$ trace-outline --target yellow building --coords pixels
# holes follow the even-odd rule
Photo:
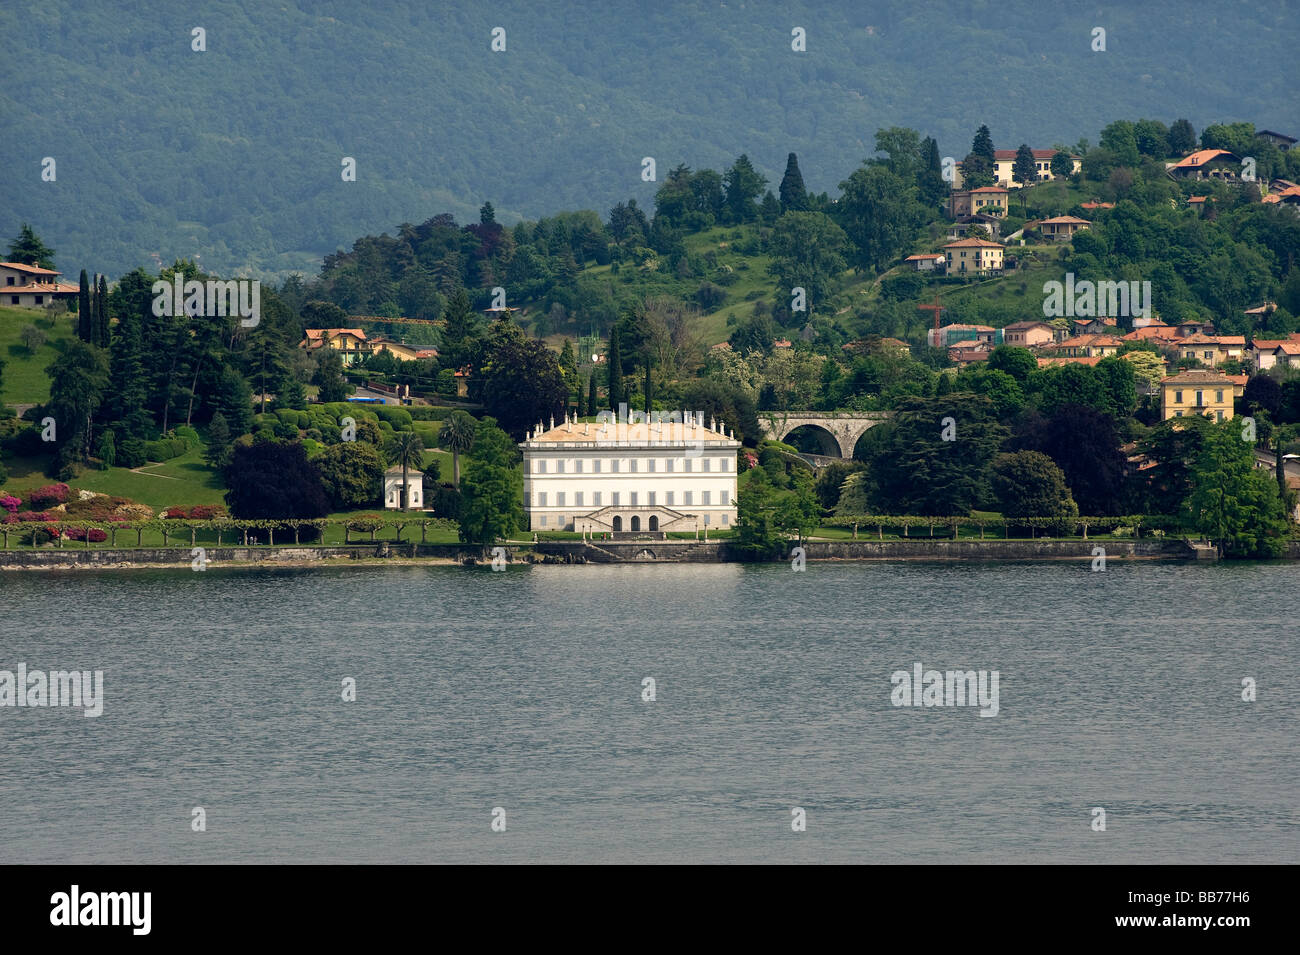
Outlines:
[[[1192,369],[1162,380],[1161,384],[1162,402],[1162,419],[1198,415],[1203,415],[1220,421],[1233,419],[1234,414],[1234,396],[1244,391],[1244,376],[1238,376],[1243,380],[1238,382],[1234,377],[1210,370]]]
[[[1008,188],[1018,188],[1022,185],[1014,180],[1013,175],[1015,162],[1018,150],[995,150],[995,179],[998,185]],[[1035,169],[1038,181],[1051,181],[1054,177],[1051,170],[1051,161],[1057,151],[1052,149],[1033,149]],[[1081,157],[1070,155],[1071,175],[1081,172]]]
[[[1006,215],[1008,210],[1008,190],[997,185],[969,190],[957,190],[950,193],[949,200],[949,213],[954,218],[979,214],[1002,217]]]
[[[1004,248],[997,243],[979,239],[967,238],[945,245],[946,270],[949,275],[967,273],[983,275],[1002,271]]]
[[[334,329],[305,329],[305,337],[298,347],[312,351],[325,347],[340,351],[344,365],[350,366],[371,353],[372,346],[361,328],[336,328]]]

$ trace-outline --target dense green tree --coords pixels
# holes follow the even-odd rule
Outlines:
[[[271,440],[247,444],[237,443],[224,473],[228,489],[224,499],[234,518],[255,520],[312,519],[323,517],[329,513],[329,500],[324,490],[319,473],[307,459],[304,446],[299,442],[284,442]]]
[[[918,173],[918,199],[929,208],[939,207],[947,197],[950,187],[943,177],[942,163],[936,139],[927,136],[921,143],[921,167]]]
[[[522,527],[524,519],[522,505],[523,485],[522,476],[516,468],[512,454],[514,447],[510,437],[490,418],[485,418],[479,424],[474,447],[474,460],[461,484],[462,509],[459,521],[459,538],[464,543],[477,544],[485,550],[500,539],[507,539]]]
[[[1169,130],[1168,139],[1170,155],[1182,157],[1196,150],[1197,136],[1194,129],[1188,120],[1181,118],[1173,123]]]
[[[926,515],[967,515],[987,494],[986,468],[1009,431],[996,420],[992,402],[984,396],[955,393],[941,398],[907,398],[900,403],[893,420],[872,430],[884,429],[867,463],[874,485],[873,496],[878,512]]]
[[[20,234],[9,243],[8,261],[52,270],[55,252],[44,243],[27,222],[21,224]]]
[[[208,427],[208,441],[204,453],[205,460],[213,467],[219,470],[224,469],[228,463],[233,452],[233,439],[226,419],[222,412],[218,411],[213,414]]]
[[[46,407],[57,426],[56,468],[61,474],[81,463],[89,456],[93,431],[93,417],[103,401],[109,382],[108,357],[101,349],[77,340],[68,343],[61,356],[50,365],[48,372],[50,379],[50,399]]]
[[[340,443],[326,447],[312,462],[319,476],[323,489],[335,511],[369,507],[377,503],[383,493],[384,462],[378,449],[369,443],[352,441]]]
[[[807,192],[795,152],[790,152],[787,159],[787,165],[779,187],[779,198],[783,212],[800,211],[807,211],[808,203]]]
[[[734,430],[735,438],[750,446],[759,440],[762,432],[754,401],[742,388],[712,379],[702,379],[690,383],[683,388],[681,394],[682,410],[698,414],[706,424],[716,419],[720,426]]]
[[[342,359],[336,349],[320,349],[317,366],[313,381],[319,386],[318,397],[321,402],[326,403],[345,401],[354,389],[344,377]]]
[[[796,287],[805,288],[809,313],[828,297],[839,276],[847,267],[845,255],[849,248],[848,239],[843,230],[825,214],[818,212],[788,212],[775,223],[767,250],[772,257],[768,270],[778,281],[784,294]]]
[[[1017,424],[1016,431],[1008,446],[1012,450],[1030,450],[1045,453],[1060,467],[1082,513],[1088,515],[1113,515],[1123,513],[1126,499],[1125,482],[1128,464],[1114,418],[1089,405],[1065,404],[1056,408],[1050,417],[1027,413]]]
[[[883,166],[862,166],[840,185],[842,194],[836,206],[836,219],[853,244],[849,263],[860,271],[879,270],[891,264],[901,251],[910,245],[915,231],[924,215],[915,197],[915,184],[902,180]]]
[[[556,355],[540,341],[526,338],[519,327],[508,321],[498,321],[493,325],[485,351],[485,360],[477,378],[484,408],[515,440],[522,440],[526,431],[541,421],[544,427],[550,420],[564,414],[569,393]]]
[[[726,193],[726,203],[731,222],[742,223],[753,221],[758,213],[756,202],[762,195],[768,180],[755,170],[747,155],[742,154],[725,172],[723,177]]]
[[[1216,541],[1222,555],[1239,558],[1275,558],[1283,553],[1288,529],[1283,504],[1270,477],[1255,466],[1252,444],[1241,440],[1240,424],[1230,420],[1217,423],[1211,422],[1201,432],[1200,447],[1193,466],[1192,491],[1184,505],[1184,514],[1202,534]]]
[[[991,370],[1004,371],[1023,386],[1038,367],[1036,358],[1030,350],[1022,347],[1002,344],[994,348],[987,360],[987,367]]]
[[[1058,150],[1053,154],[1049,168],[1053,177],[1059,179],[1068,179],[1073,173],[1073,161],[1068,153],[1064,151]]]
[[[1049,456],[1035,451],[1022,451],[996,455],[990,467],[991,483],[1001,511],[1006,517],[1078,517],[1078,508],[1070,493],[1063,472]]]

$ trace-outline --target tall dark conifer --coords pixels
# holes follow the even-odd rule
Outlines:
[[[91,303],[91,294],[87,272],[83,269],[80,273],[78,297],[78,337],[83,341],[89,343],[96,341],[95,328],[95,318]]]
[[[798,163],[796,153],[792,152],[788,156],[786,169],[779,187],[779,197],[783,212],[807,210],[808,200],[804,181]]]
[[[592,372],[589,376],[588,381],[587,409],[586,416],[594,416],[598,413],[597,406],[598,399],[597,394],[597,384],[595,371],[594,367]]]
[[[611,331],[609,349],[606,357],[607,365],[607,377],[608,401],[611,410],[617,411],[624,398],[622,384],[622,371],[619,334],[617,324]]]
[[[97,333],[94,343],[103,348],[108,348],[110,344],[108,305],[108,290],[106,278],[102,273],[99,277],[98,291],[96,305],[96,318],[95,325]]]

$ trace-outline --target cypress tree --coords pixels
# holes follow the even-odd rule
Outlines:
[[[779,187],[779,197],[783,212],[807,210],[808,200],[804,181],[799,168],[796,153],[792,152],[788,156],[786,169]]]
[[[588,379],[587,409],[586,414],[589,416],[594,416],[598,413],[597,408],[597,384],[595,371],[594,368]]]
[[[108,348],[110,344],[109,321],[107,306],[108,293],[106,277],[102,273],[99,277],[99,282],[96,306],[96,316],[97,338],[96,344],[103,348]]]
[[[645,379],[644,383],[645,411],[648,416],[652,409],[652,393],[651,362],[647,356],[645,363]]]
[[[96,341],[94,319],[91,303],[91,293],[86,270],[82,269],[80,273],[78,297],[78,337],[83,341],[89,343]]]
[[[618,327],[614,326],[610,335],[610,342],[607,357],[607,378],[608,401],[611,410],[617,411],[624,398],[622,386],[622,373],[619,334]]]

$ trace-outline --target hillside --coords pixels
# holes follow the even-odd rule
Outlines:
[[[987,122],[999,147],[1077,142],[1117,116],[1188,117],[1197,128],[1232,117],[1295,133],[1300,115],[1285,69],[1260,69],[1248,78],[1207,64],[1290,62],[1298,35],[1292,12],[1282,5],[1155,1],[1131,8],[1063,9],[1022,0],[928,4],[897,0],[867,5],[679,2],[651,7],[628,2],[557,9],[510,0],[486,7],[395,2],[376,9],[337,2],[246,5],[225,0],[203,5],[202,14],[161,12],[154,4],[54,0],[0,9],[0,166],[0,235],[29,220],[58,252],[57,266],[72,276],[82,266],[116,276],[142,262],[190,257],[214,272],[283,276],[295,270],[313,274],[322,258],[357,236],[448,211],[464,221],[489,199],[506,223],[572,209],[606,210],[631,196],[650,209],[657,184],[640,180],[642,157],[656,157],[659,183],[676,163],[719,168],[744,151],[773,185],[790,150],[800,153],[808,188],[833,194],[844,175],[871,151],[873,130],[900,124],[936,137],[943,156],[964,156],[974,127]],[[345,155],[357,159],[357,182],[340,180]],[[807,30],[807,52],[791,51],[793,26]],[[57,181],[41,181],[41,160],[57,159]],[[192,52],[190,30],[205,28],[207,51]],[[506,29],[506,51],[490,51],[491,30]],[[1107,30],[1106,52],[1089,48],[1097,25]]]

